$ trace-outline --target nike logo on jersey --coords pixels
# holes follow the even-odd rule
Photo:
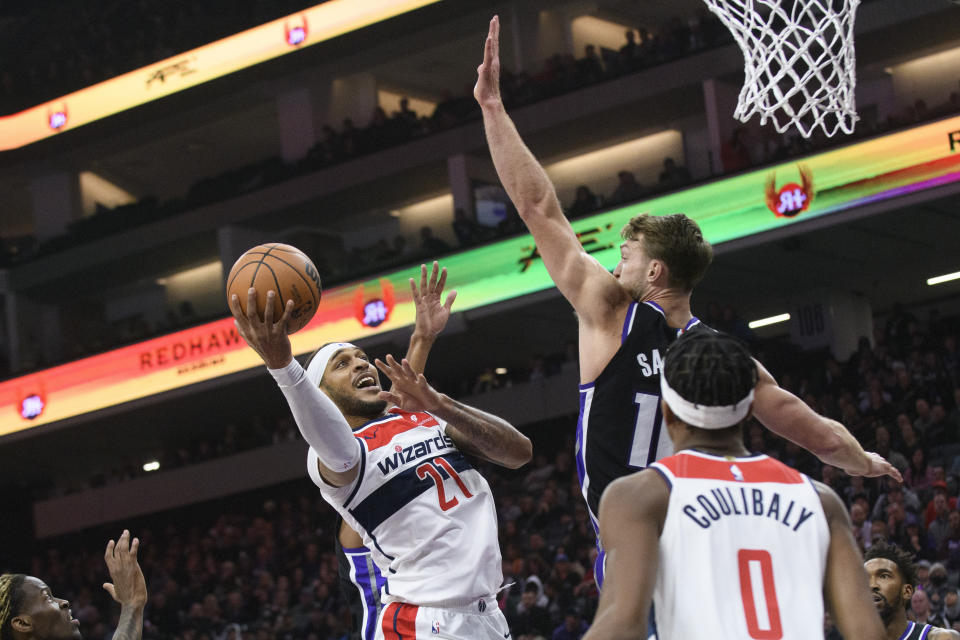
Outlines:
[[[709,492],[697,495],[695,504],[687,504],[682,509],[683,513],[701,527],[707,529],[715,522],[727,516],[753,516],[770,518],[778,521],[795,532],[813,516],[815,512],[797,504],[794,500],[785,503],[778,492],[769,493],[757,488],[748,490],[743,486],[738,491],[725,487],[713,489]]]
[[[650,377],[654,375],[659,375],[663,369],[663,360],[658,349],[653,349],[651,354],[639,353],[637,356],[637,361],[641,369],[641,373],[646,377]]]
[[[378,467],[383,475],[387,475],[401,466],[415,461],[423,457],[428,456],[445,449],[454,449],[453,441],[438,429],[436,436],[402,448],[398,447],[393,455],[378,462]]]

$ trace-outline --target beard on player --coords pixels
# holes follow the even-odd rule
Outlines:
[[[336,405],[345,416],[351,416],[372,419],[379,417],[383,414],[387,406],[387,402],[375,396],[371,398],[361,396],[369,395],[369,391],[365,392],[361,389],[357,389],[352,387],[348,390],[344,390],[332,385],[321,384],[321,388]],[[379,383],[376,388],[379,390]]]

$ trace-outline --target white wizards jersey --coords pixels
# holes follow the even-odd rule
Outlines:
[[[765,455],[738,458],[720,457],[687,450],[650,465],[662,474],[670,486],[670,499],[659,543],[659,562],[654,601],[657,630],[660,640],[699,637],[706,628],[710,637],[720,640],[806,640],[823,638],[823,583],[829,540],[828,525],[817,490],[807,476]]]
[[[307,465],[311,479],[320,489],[323,496],[360,535],[387,579],[384,600],[423,605],[454,606],[497,593],[502,581],[501,560],[497,532],[497,518],[492,494],[486,480],[474,469],[445,434],[446,423],[429,413],[412,413],[393,408],[386,415],[353,431],[362,452],[358,478],[347,486],[335,488],[323,481],[318,472],[316,452],[309,450]]]

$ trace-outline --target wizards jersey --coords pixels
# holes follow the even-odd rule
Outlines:
[[[662,307],[652,302],[632,302],[628,310],[622,332],[620,348],[594,381],[580,386],[580,407],[577,431],[576,460],[581,489],[595,528],[601,495],[611,481],[646,467],[656,460],[672,453],[672,445],[662,421],[660,402],[660,377],[667,348],[685,331],[706,327],[693,317],[682,330],[668,326]]]
[[[694,451],[685,451],[652,464],[670,486],[670,496],[659,544],[659,559],[654,597],[658,638],[697,637],[706,629],[718,640],[750,638],[781,638],[785,640],[823,639],[823,584],[830,534],[819,494],[808,477],[765,455],[736,458],[710,455]]]
[[[494,502],[488,483],[460,453],[445,432],[446,423],[429,413],[407,412],[394,408],[382,417],[353,431],[362,453],[358,476],[354,482],[339,488],[327,484],[319,474],[316,453],[311,449],[308,455],[308,473],[324,497],[362,538],[387,580],[382,601],[455,606],[495,594],[502,581],[501,563]]]

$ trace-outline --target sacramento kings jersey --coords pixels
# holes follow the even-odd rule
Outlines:
[[[670,497],[659,545],[659,559],[654,597],[658,638],[665,639],[698,637],[708,628],[710,637],[719,640],[739,640],[745,638],[781,638],[785,640],[823,639],[823,584],[830,533],[819,495],[810,478],[765,455],[738,458],[714,456],[694,451],[685,451],[652,464],[670,486]]]
[[[909,621],[906,629],[899,639],[900,640],[926,640],[931,630],[936,628],[928,624],[919,624],[913,621]]]
[[[340,544],[339,538],[335,536],[340,587],[347,601],[351,613],[352,625],[350,640],[374,640],[376,629],[376,623],[382,607],[381,596],[386,580],[374,562],[367,547],[347,548]],[[337,531],[341,520],[338,517]]]
[[[628,310],[622,331],[621,346],[599,376],[592,383],[580,385],[579,414],[577,431],[576,460],[581,489],[596,530],[600,497],[609,483],[618,478],[646,467],[656,460],[672,453],[672,445],[662,421],[660,402],[660,377],[667,348],[687,330],[705,328],[697,318],[692,318],[683,329],[670,328],[660,305],[652,302],[632,302]]]
[[[316,453],[311,449],[308,454],[308,473],[324,497],[362,538],[375,562],[387,579],[382,596],[385,603],[398,601],[421,605],[454,606],[495,594],[502,581],[501,560],[497,536],[497,521],[493,497],[486,481],[460,453],[445,432],[446,422],[428,413],[403,411],[395,408],[382,417],[353,431],[362,453],[358,477],[353,483],[338,488],[330,486],[319,476]]]

